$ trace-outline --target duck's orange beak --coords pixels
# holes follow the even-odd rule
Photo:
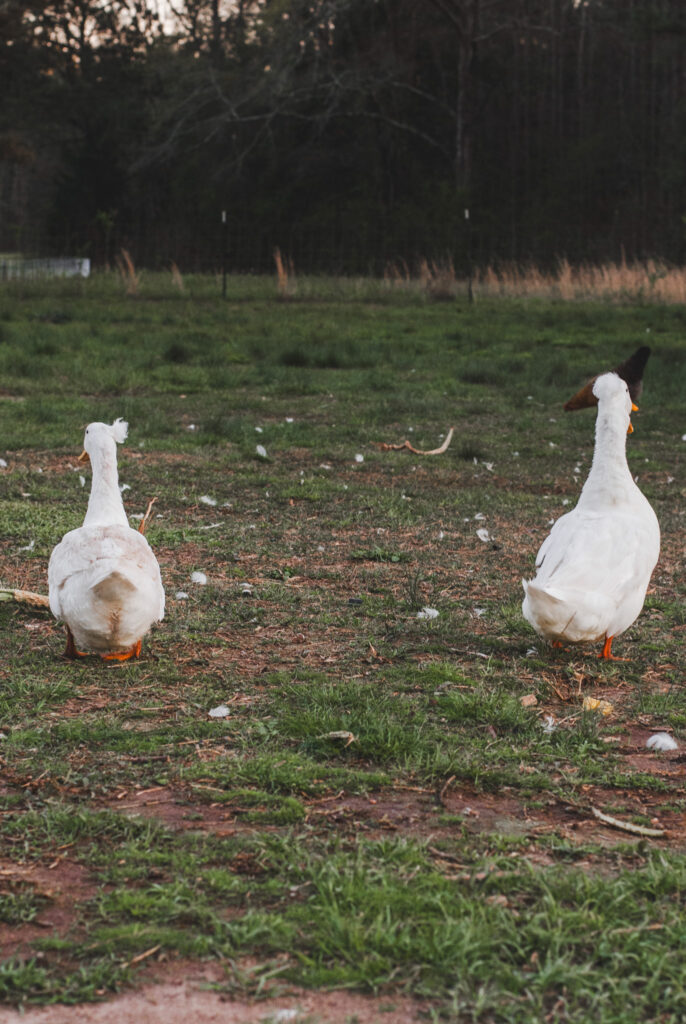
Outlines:
[[[631,407],[631,412],[635,412],[639,410],[639,408],[632,400]],[[630,434],[634,432],[634,428],[630,421],[627,429],[627,433]]]
[[[81,454],[78,457],[77,461],[84,463],[90,462],[90,458],[87,451],[83,450]]]

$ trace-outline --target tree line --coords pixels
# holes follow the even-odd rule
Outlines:
[[[410,268],[421,259],[453,261],[459,271],[469,263],[593,261],[657,257],[681,263],[686,245],[686,6],[682,0],[172,0],[157,8],[151,0],[1,0],[0,5],[0,251],[90,256],[98,264],[111,264],[125,247],[137,264],[156,267],[176,262],[183,270],[218,268],[225,248],[229,270],[269,270],[275,246],[301,270],[346,273],[382,272],[385,267]]]

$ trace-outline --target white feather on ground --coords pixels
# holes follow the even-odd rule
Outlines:
[[[646,748],[662,751],[678,750],[678,744],[670,734],[663,732],[659,732],[651,736],[646,742]]]

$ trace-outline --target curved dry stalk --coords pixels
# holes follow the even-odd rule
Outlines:
[[[597,819],[606,824],[630,833],[650,837],[660,837],[665,835],[665,829],[659,829],[651,828],[620,820],[602,812],[594,806],[591,806],[591,811]]]
[[[138,530],[141,534],[145,534],[148,522],[151,516],[153,506],[156,502],[158,498],[153,497],[149,502],[145,513],[139,525]]]
[[[400,444],[394,444],[382,442],[380,446],[382,450],[401,450],[406,448],[416,455],[435,455],[444,453],[450,444],[454,433],[454,427],[450,427],[448,432],[441,446],[432,450],[420,450],[413,446],[407,439]]]

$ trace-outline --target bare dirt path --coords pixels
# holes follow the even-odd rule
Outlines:
[[[248,1001],[236,999],[206,987],[219,979],[218,969],[196,967],[188,968],[183,979],[146,984],[134,992],[127,992],[104,1003],[75,1006],[60,1006],[32,1008],[25,1011],[0,1009],[0,1024],[128,1024],[233,1024],[303,1024],[315,1021],[319,1024],[348,1024],[353,1020],[360,1024],[418,1024],[427,1010],[427,1005],[408,998],[396,997],[368,997],[343,991],[331,992],[312,992],[298,989],[277,998]]]

